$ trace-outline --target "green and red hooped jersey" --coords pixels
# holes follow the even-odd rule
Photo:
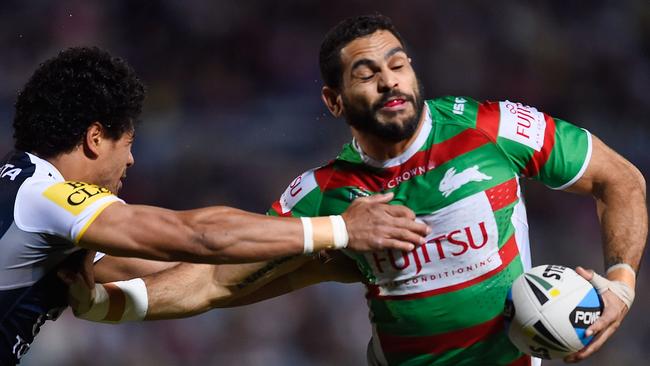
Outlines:
[[[515,278],[530,266],[527,220],[518,177],[534,178],[554,189],[565,189],[583,175],[591,155],[591,136],[587,131],[525,105],[508,101],[480,103],[469,98],[449,96],[426,101],[427,116],[413,144],[401,155],[386,161],[376,161],[365,155],[355,141],[345,146],[339,156],[327,165],[305,172],[294,180],[270,210],[270,214],[285,216],[319,216],[342,213],[355,198],[379,192],[394,192],[393,204],[405,205],[433,229],[426,244],[410,252],[390,251],[367,253],[346,252],[355,260],[365,277],[373,332],[369,353],[374,364],[409,365],[522,365],[531,363],[507,339],[501,314],[507,290]]]

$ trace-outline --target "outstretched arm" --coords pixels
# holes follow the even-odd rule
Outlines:
[[[183,263],[172,268],[149,276],[128,281],[95,285],[94,291],[90,291],[86,284],[89,280],[82,277],[81,273],[67,272],[62,276],[71,288],[71,306],[78,317],[93,321],[114,322],[179,318],[195,315],[214,308],[240,306],[275,297],[317,283],[327,281],[352,282],[361,280],[355,263],[340,253],[332,253],[331,258],[326,261],[310,256],[301,256],[289,257],[267,262],[231,265],[211,265]]]
[[[415,244],[422,244],[428,229],[425,225],[414,221],[416,215],[405,207],[385,204],[393,197],[389,194],[358,199],[337,219],[326,217],[306,219],[270,217],[227,207],[212,207],[187,211],[174,211],[155,207],[114,203],[107,207],[88,228],[80,239],[80,246],[118,256],[132,256],[156,260],[210,263],[252,262],[334,248],[348,247],[353,250],[362,251],[387,249],[412,250]]]
[[[592,158],[585,173],[568,191],[593,195],[596,201],[597,211],[601,226],[606,273],[607,280],[614,281],[614,286],[624,285],[629,288],[633,297],[636,281],[636,276],[647,239],[648,223],[645,180],[639,171],[629,162],[594,136],[593,143]],[[587,332],[596,334],[595,338],[586,348],[566,358],[566,362],[577,362],[586,358],[599,349],[602,345],[616,330],[629,309],[620,296],[615,295],[616,291],[603,291],[602,296],[604,303],[604,312],[598,321],[588,328]],[[591,273],[580,269],[582,276],[591,281]]]

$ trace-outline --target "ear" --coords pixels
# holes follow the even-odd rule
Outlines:
[[[83,144],[83,148],[85,153],[92,158],[96,158],[100,152],[100,146],[104,140],[103,131],[103,127],[101,123],[95,121],[87,128],[86,133],[84,137]]]
[[[341,94],[333,88],[327,86],[323,86],[321,93],[321,97],[330,112],[334,117],[338,118],[342,115],[343,111],[343,106]]]

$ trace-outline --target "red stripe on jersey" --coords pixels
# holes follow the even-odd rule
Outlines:
[[[545,114],[544,115],[546,123],[544,141],[541,151],[535,151],[533,155],[522,172],[525,176],[530,177],[536,176],[547,161],[555,144],[555,122],[553,118]]]
[[[492,335],[503,332],[504,326],[504,320],[502,315],[498,315],[497,317],[480,324],[470,327],[432,336],[419,336],[405,337],[379,333],[379,339],[384,353],[405,353],[428,354],[438,354],[453,349],[466,348]]]
[[[485,193],[489,201],[493,211],[496,211],[510,204],[515,202],[518,198],[517,194],[518,190],[518,186],[516,178],[507,181],[496,186],[486,190]]]
[[[509,364],[508,366],[532,366],[532,360],[531,356],[525,355]]]
[[[497,274],[510,264],[515,257],[519,254],[517,245],[514,233],[510,238],[499,250],[499,254],[501,258],[502,262],[500,266],[482,275],[471,280],[454,285],[432,290],[419,293],[400,295],[381,295],[377,285],[367,285],[368,289],[366,296],[368,298],[374,298],[384,300],[408,300],[425,298],[444,293],[460,290],[466,288],[483,281]]]
[[[343,170],[335,169],[333,165],[331,164],[318,169],[314,173],[315,179],[323,192],[329,190],[348,186],[361,188],[373,192],[382,192],[382,187],[383,179],[378,175],[358,169],[347,169]]]
[[[362,188],[374,192],[378,192],[393,188],[400,184],[417,176],[422,175],[435,167],[491,142],[484,135],[473,129],[468,128],[455,136],[437,144],[433,144],[428,150],[419,151],[403,164],[394,167],[373,169],[369,167],[360,170],[358,164],[349,169],[335,169],[331,164],[315,171],[315,177],[317,182],[324,191],[349,186]]]
[[[498,102],[486,102],[479,105],[477,116],[477,120],[476,125],[478,129],[486,133],[493,141],[497,140],[500,118],[500,106]]]
[[[292,215],[291,211],[284,213],[283,212],[281,205],[279,201],[276,201],[272,204],[271,209],[280,216],[285,217],[291,217]]]
[[[451,138],[432,146],[434,165],[438,166],[461,155],[476,149],[490,142],[483,134],[479,133],[474,129],[468,128],[457,135]]]

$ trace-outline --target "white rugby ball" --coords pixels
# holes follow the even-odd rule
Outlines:
[[[571,269],[560,265],[542,265],[530,269],[515,280],[507,296],[504,314],[509,338],[522,352],[539,358],[550,359],[562,358],[585,347],[593,337],[585,337],[585,330],[597,320],[602,311],[602,300],[591,284]]]

